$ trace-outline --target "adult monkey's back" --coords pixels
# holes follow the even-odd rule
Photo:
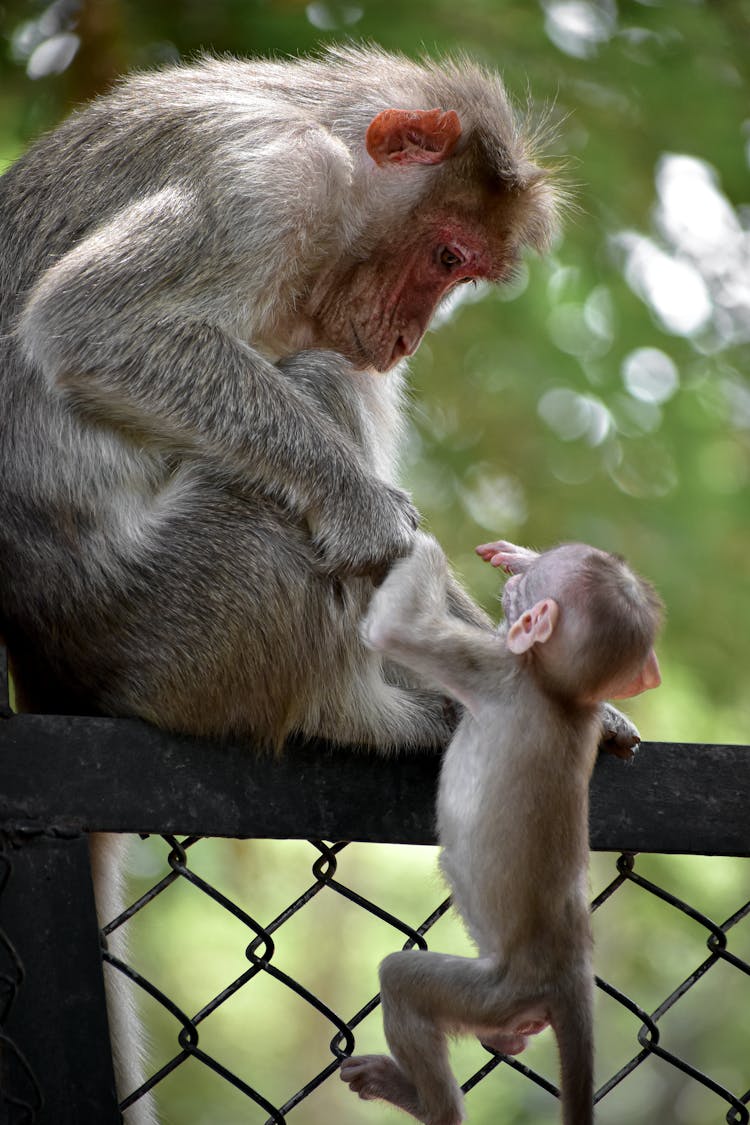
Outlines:
[[[545,246],[554,210],[553,190],[530,158],[499,79],[466,62],[421,65],[371,49],[346,49],[314,61],[272,62],[217,60],[135,76],[43,138],[0,181],[0,480],[0,622],[30,701],[37,709],[138,715],[170,728],[206,734],[240,734],[276,744],[293,731],[380,746],[442,743],[446,734],[439,699],[388,681],[379,659],[361,647],[356,628],[377,576],[411,545],[417,513],[393,483],[401,417],[401,359],[415,350],[438,302],[456,283],[508,277],[523,245]],[[477,619],[480,611],[456,588],[456,611]]]

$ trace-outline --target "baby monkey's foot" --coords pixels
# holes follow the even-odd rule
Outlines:
[[[418,1104],[416,1089],[393,1059],[385,1055],[365,1055],[346,1059],[341,1063],[340,1076],[361,1099],[367,1100],[378,1099],[388,1101],[409,1113],[416,1115]]]
[[[439,1104],[429,1107],[421,1105],[416,1088],[392,1057],[383,1055],[367,1055],[345,1059],[340,1066],[341,1077],[360,1098],[366,1100],[380,1099],[389,1102],[427,1125],[461,1125],[463,1115],[460,1106],[460,1094],[456,1090],[457,1100],[452,1095],[444,1100],[438,1098]]]

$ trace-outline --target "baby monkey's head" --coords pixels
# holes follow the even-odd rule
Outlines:
[[[634,573],[620,557],[583,544],[564,544],[541,554],[501,541],[478,548],[480,555],[510,573],[502,598],[507,628],[506,639],[509,650],[532,661],[546,685],[558,694],[590,704],[606,698],[627,698],[660,684],[659,668],[653,646],[663,615],[662,603],[652,586]]]

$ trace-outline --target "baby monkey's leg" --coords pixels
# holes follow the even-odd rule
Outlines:
[[[445,1024],[438,1014],[445,1005],[436,1001],[435,989],[442,987],[441,975],[446,962],[460,960],[433,953],[400,952],[385,958],[380,968],[384,1029],[392,1056],[374,1055],[355,1057],[342,1062],[341,1076],[361,1098],[385,1100],[410,1114],[425,1125],[460,1125],[463,1118],[463,1098],[449,1066]]]
[[[345,1060],[340,1075],[361,1097],[387,1100],[428,1125],[459,1125],[463,1118],[463,1097],[449,1066],[446,1034],[453,1031],[500,1036],[505,1044],[505,1054],[516,1043],[530,1023],[542,1022],[540,998],[521,994],[494,960],[464,958],[430,952],[399,952],[386,958],[380,968],[385,1036],[393,1056],[366,1056]]]

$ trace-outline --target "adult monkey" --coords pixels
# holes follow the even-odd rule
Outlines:
[[[403,378],[397,362],[415,350],[438,302],[459,282],[508,277],[524,244],[544,248],[554,221],[554,190],[533,161],[499,79],[467,61],[419,64],[372,49],[350,48],[295,63],[216,60],[135,76],[40,140],[0,181],[0,618],[28,704],[38,710],[136,715],[173,729],[212,735],[240,735],[276,745],[294,731],[383,747],[443,744],[448,734],[441,697],[410,686],[362,646],[356,629],[378,576],[411,546],[418,515],[394,484]],[[480,622],[482,615],[454,583],[450,603],[462,616]]]
[[[381,747],[443,744],[447,734],[440,699],[387,682],[380,659],[364,651],[356,631],[376,576],[410,547],[418,517],[407,497],[394,486],[403,378],[397,362],[415,350],[438,303],[457,283],[508,277],[523,245],[545,246],[554,216],[554,191],[530,157],[500,80],[467,62],[419,64],[372,49],[333,50],[319,60],[280,62],[213,60],[132,77],[42,139],[0,181],[1,318],[0,323],[0,616],[21,681],[37,709],[140,716],[171,729],[214,735],[240,734],[276,744],[295,731]],[[479,613],[455,586],[453,600],[461,614],[477,620]]]

